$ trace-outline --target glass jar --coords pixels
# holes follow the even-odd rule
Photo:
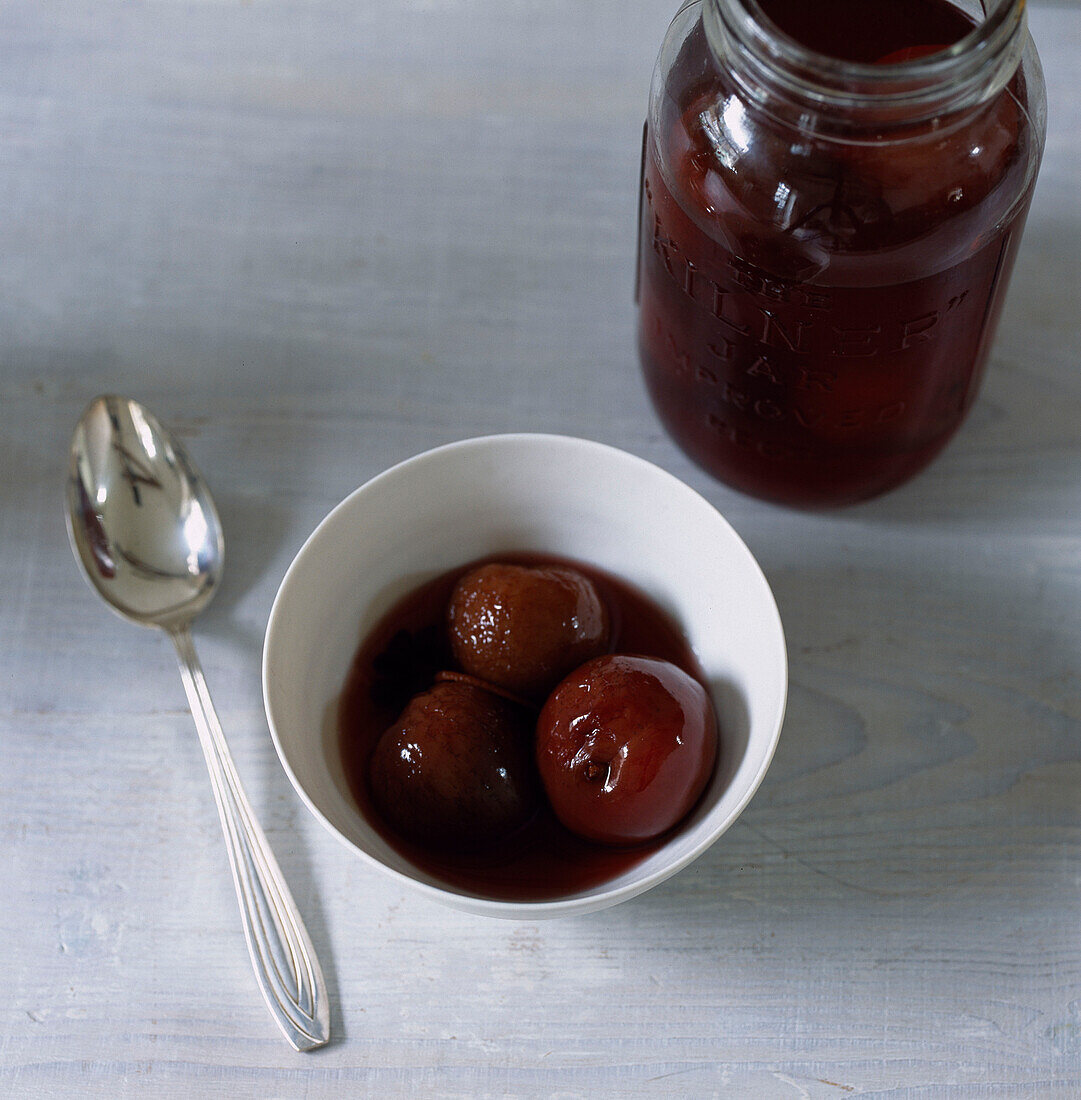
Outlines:
[[[659,55],[644,134],[638,271],[639,345],[645,380],[661,420],[687,454],[718,478],[744,492],[799,507],[831,507],[865,499],[898,485],[924,466],[945,446],[974,400],[1005,294],[1042,153],[1046,110],[1042,72],[1025,23],[1025,0],[996,0],[964,7],[946,0],[907,0],[876,6],[853,0],[692,0],[678,12]]]

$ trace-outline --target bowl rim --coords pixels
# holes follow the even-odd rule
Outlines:
[[[508,919],[536,919],[596,911],[626,901],[659,885],[695,861],[733,825],[756,793],[775,755],[786,713],[789,685],[789,661],[783,625],[772,588],[754,555],[720,510],[686,482],[649,460],[607,443],[559,433],[510,432],[468,437],[433,447],[398,461],[357,486],[327,512],[297,550],[283,576],[273,600],[264,635],[261,665],[261,681],[264,709],[278,759],[294,789],[310,812],[339,842],[371,866],[432,901],[470,913]],[[709,507],[762,580],[766,597],[762,610],[768,613],[780,643],[780,697],[776,704],[776,717],[758,765],[738,800],[725,816],[682,856],[659,867],[646,876],[607,890],[601,885],[596,892],[529,901],[511,901],[485,897],[425,882],[383,862],[349,838],[325,815],[302,784],[289,761],[274,718],[269,681],[273,647],[288,590],[315,547],[343,513],[354,506],[357,498],[385,480],[398,476],[408,467],[430,462],[451,452],[495,444],[506,446],[527,445],[583,446],[607,453],[608,457],[637,464],[668,483],[678,492],[692,495]]]

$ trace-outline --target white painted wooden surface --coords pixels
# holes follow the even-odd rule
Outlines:
[[[741,499],[695,471],[660,432],[644,397],[633,356],[631,288],[638,141],[649,70],[673,4],[642,0],[147,0],[9,0],[0,9],[0,880],[0,1094],[13,1097],[634,1096],[1081,1096],[1081,161],[1081,7],[1034,2],[1031,21],[1049,74],[1051,125],[1046,160],[990,375],[972,418],[949,452],[919,480],[879,502],[818,519]],[[499,430],[555,430],[613,442],[668,467],[716,501],[758,555],[775,589],[792,649],[791,703],[778,759],[746,815],[701,862],[649,896],[603,914],[541,925],[488,922],[408,897],[358,862],[307,816],[277,763],[262,714],[258,675],[263,624],[285,566],[315,522],[345,493],[390,463],[439,442]],[[329,976],[335,1043],[314,1055],[293,1054],[275,1032],[251,978],[208,784],[168,643],[111,617],[79,579],[64,537],[61,500],[67,439],[84,402],[104,389],[132,393],[180,431],[213,485],[228,532],[227,579],[196,638],[239,768],[304,913]]]

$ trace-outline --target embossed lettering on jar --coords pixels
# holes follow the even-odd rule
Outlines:
[[[803,507],[837,506],[874,496],[907,480],[945,447],[975,398],[1002,306],[1042,152],[1045,106],[1042,72],[1025,24],[1023,0],[991,0],[986,15],[975,1],[907,0],[871,5],[858,0],[697,0],[683,7],[669,30],[654,77],[643,149],[638,281],[640,351],[645,380],[662,422],[687,453],[716,477],[747,493]]]

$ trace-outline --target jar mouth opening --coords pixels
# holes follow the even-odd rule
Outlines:
[[[887,62],[852,61],[826,54],[804,45],[777,26],[765,13],[758,0],[705,0],[704,25],[712,49],[730,56],[732,47],[740,53],[750,67],[794,98],[819,103],[840,103],[850,108],[894,106],[916,108],[923,104],[940,111],[948,103],[962,104],[975,96],[982,100],[1005,85],[1018,63],[1025,29],[1026,0],[987,0],[982,19],[958,40],[940,50],[914,58]]]
[[[818,70],[870,82],[890,83],[901,77],[924,75],[934,76],[953,68],[959,59],[983,51],[1000,30],[1020,21],[1028,0],[993,0],[983,19],[953,44],[922,57],[885,63],[850,61],[817,51],[804,45],[777,26],[765,13],[757,0],[739,0],[739,5],[754,18],[748,29],[773,52],[779,48],[794,60],[800,61]]]

